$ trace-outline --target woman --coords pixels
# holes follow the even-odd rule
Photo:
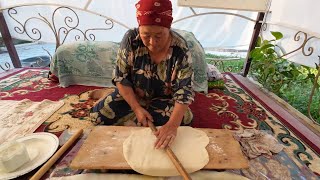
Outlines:
[[[104,98],[96,105],[92,108],[92,114],[97,116],[105,125],[120,125],[130,115],[134,114],[138,125],[148,126],[146,121],[153,121],[156,126],[163,126],[154,134],[158,137],[155,146],[157,148],[164,148],[173,142],[177,132],[177,128],[181,125],[190,125],[192,118],[192,114],[188,106],[194,101],[194,93],[191,86],[191,77],[193,72],[191,65],[191,56],[188,50],[186,41],[179,35],[170,29],[172,21],[172,6],[170,0],[140,0],[136,5],[139,28],[128,31],[124,36],[119,49],[114,73],[113,82],[117,87],[115,91]]]

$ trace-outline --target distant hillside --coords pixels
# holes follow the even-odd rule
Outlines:
[[[30,43],[31,41],[22,40],[18,39],[14,39],[13,37],[13,42],[15,45],[19,44]],[[5,45],[2,37],[0,37],[0,47],[5,47]]]
[[[4,42],[2,37],[0,37],[0,54],[3,53],[7,52]],[[27,43],[30,43],[31,41],[22,40],[18,39],[13,39],[14,46],[15,45]]]

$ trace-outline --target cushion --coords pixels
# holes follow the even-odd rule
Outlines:
[[[117,50],[119,49],[119,44],[114,42],[82,41],[78,41],[69,44],[65,44],[60,46],[57,50],[54,56],[50,66],[50,71],[54,74],[59,78],[60,86],[65,87],[76,84],[91,86],[100,86],[104,87],[113,86],[111,82],[112,77],[112,73],[115,65]]]
[[[96,41],[78,41],[68,44],[61,45],[57,50],[51,62],[50,69],[53,74],[57,76],[62,87],[66,87],[77,84],[79,85],[96,86],[108,87],[113,86],[112,81],[112,74],[115,64],[118,49],[120,44],[107,41],[100,42]],[[194,90],[198,92],[203,92],[207,93],[208,89],[207,74],[207,64],[205,61],[205,54],[204,50],[199,42],[191,32],[180,30],[174,30],[182,36],[187,41],[192,57],[194,73],[192,79],[192,85]]]
[[[195,37],[193,33],[183,30],[174,29],[174,31],[178,33],[187,41],[190,52],[192,56],[192,64],[194,72],[194,74],[192,78],[192,86],[194,90],[194,91],[207,93],[208,92],[207,71],[207,64],[205,60],[205,53],[203,48],[200,43]]]

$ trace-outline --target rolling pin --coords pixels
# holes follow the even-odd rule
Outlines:
[[[172,162],[180,174],[184,179],[185,180],[192,180],[191,178],[183,166],[174,153],[168,145],[165,149],[166,152]],[[157,130],[153,123],[150,121],[148,121],[148,125],[154,133],[155,132],[157,131]]]
[[[80,136],[83,132],[83,130],[81,129],[76,132],[76,133],[72,135],[68,141],[50,158],[34,175],[29,179],[31,180],[39,180],[51,167],[61,156]]]

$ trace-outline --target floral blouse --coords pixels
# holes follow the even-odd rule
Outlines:
[[[191,55],[188,50],[187,43],[178,33],[171,31],[172,39],[168,55],[166,60],[162,61],[158,64],[152,62],[151,58],[147,49],[140,38],[138,28],[127,31],[120,45],[116,62],[116,66],[113,75],[113,83],[119,82],[124,85],[131,86],[134,90],[136,95],[143,99],[162,98],[171,98],[175,101],[182,104],[189,104],[193,102],[194,98],[194,92],[191,85],[191,79],[193,72],[191,63],[192,63]]]

